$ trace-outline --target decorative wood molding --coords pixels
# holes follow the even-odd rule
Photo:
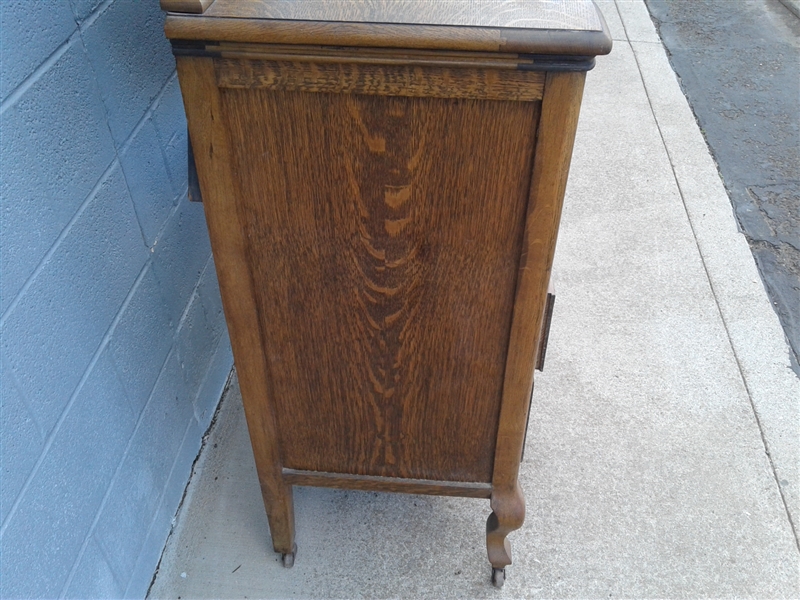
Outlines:
[[[310,21],[264,20],[224,17],[215,15],[211,18],[200,18],[190,15],[171,14],[165,20],[165,31],[168,38],[184,40],[214,40],[231,42],[320,45],[347,47],[418,49],[452,51],[506,52],[566,56],[578,56],[588,59],[599,54],[607,54],[611,49],[611,38],[606,29],[601,31],[535,30],[500,28],[410,25],[401,24],[320,22]],[[586,60],[586,70],[591,69],[595,61]]]
[[[385,96],[524,101],[536,101],[541,99],[544,86],[544,73],[489,69],[361,64],[346,64],[228,59],[222,58],[215,61],[217,83],[221,88],[265,89],[322,93],[348,93]]]

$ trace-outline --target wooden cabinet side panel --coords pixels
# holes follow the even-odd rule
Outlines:
[[[204,206],[226,319],[228,327],[261,488],[267,510],[274,547],[277,551],[292,552],[294,547],[294,530],[291,488],[283,483],[280,452],[271,391],[264,351],[264,340],[260,329],[252,276],[242,232],[243,225],[232,194],[236,174],[231,172],[231,145],[214,77],[213,58],[181,57],[176,61],[198,173],[204,199]]]
[[[538,103],[383,97],[259,90],[224,89],[220,91],[227,123],[237,144],[230,149],[234,188],[260,321],[250,325],[263,331],[284,465],[292,469],[454,481],[491,481],[501,396],[532,165]]]

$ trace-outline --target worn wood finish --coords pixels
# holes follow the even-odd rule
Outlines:
[[[348,94],[465,99],[531,101],[541,99],[545,76],[541,73],[507,70],[466,68],[448,68],[424,66],[353,64],[259,60],[225,59],[216,60],[217,83],[220,87],[252,89],[259,88],[274,90]]]
[[[181,13],[200,14],[204,13],[215,0],[160,0],[160,8],[164,11]]]
[[[588,56],[609,53],[611,46],[611,38],[604,24],[602,31],[591,31],[516,29],[481,27],[470,28],[451,26],[404,25],[374,23],[328,23],[313,21],[260,20],[223,17],[203,19],[187,15],[169,14],[165,22],[165,30],[169,39],[206,40],[275,44],[297,44],[380,48],[427,49],[466,51],[490,51],[519,53]]]
[[[217,0],[201,19],[186,15],[168,15],[165,26],[168,37],[172,39],[265,43],[270,44],[304,44],[374,48],[425,49],[590,56],[610,52],[611,38],[602,16],[591,3],[572,0],[551,0],[547,2],[534,2],[526,0],[446,0],[429,1],[409,0],[374,0],[359,2],[348,0]]]
[[[388,492],[478,498],[491,498],[492,487],[490,483],[439,481],[356,475],[295,470],[284,468],[283,473],[284,481],[290,484],[295,485]]]
[[[230,155],[236,202],[242,217],[244,234],[275,398],[284,466],[297,469],[421,479],[489,482],[492,476],[493,452],[530,174],[538,104],[296,93],[275,91],[226,89],[221,91],[226,126],[238,143]],[[269,137],[251,134],[269,130]]]
[[[265,342],[258,324],[259,315],[253,283],[248,265],[249,259],[245,241],[241,234],[245,224],[231,196],[235,180],[230,161],[231,147],[223,116],[220,94],[215,82],[213,59],[182,57],[176,61],[204,201],[204,205],[224,309],[240,384],[251,441],[275,550],[284,553],[292,553],[294,548],[294,518],[291,488],[282,481],[280,450],[270,386],[266,369]]]
[[[217,0],[208,17],[234,17],[247,19],[363,23],[382,23],[471,27],[494,27],[542,30],[600,31],[603,25],[601,16],[591,3],[568,0],[549,0],[545,2],[532,2],[528,0],[439,0],[433,1],[403,0],[248,0]]]
[[[414,0],[218,0],[201,16],[169,14],[164,27],[172,40],[247,419],[274,546],[292,565],[294,545],[293,485],[489,498],[492,510],[486,526],[487,553],[496,574],[512,561],[508,535],[523,524],[526,505],[517,480],[535,369],[546,349],[547,290],[584,79],[596,55],[609,52],[611,41],[602,18],[590,3],[579,0],[441,0],[433,3]]]
[[[550,274],[585,77],[584,73],[548,73],[538,135],[524,240],[522,248],[513,320],[503,387],[503,395],[493,473],[492,513],[487,524],[487,550],[493,567],[502,568],[511,563],[510,549],[505,536],[522,525],[525,513],[524,500],[517,480],[533,380],[533,371],[536,364]]]
[[[352,48],[313,46],[294,44],[264,44],[229,42],[187,41],[178,41],[175,45],[176,51],[198,51],[221,58],[246,58],[270,60],[284,60],[314,62],[331,62],[339,64],[376,64],[417,66],[465,67],[503,69],[536,70],[538,57],[516,53],[447,51],[441,50],[378,48]]]

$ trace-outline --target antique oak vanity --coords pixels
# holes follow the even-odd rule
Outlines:
[[[274,548],[291,567],[295,553],[292,485],[490,498],[486,539],[495,585],[502,585],[511,556],[507,535],[522,525],[526,508],[517,480],[536,363],[542,346],[549,279],[585,75],[596,55],[610,52],[611,40],[597,8],[589,0],[161,0],[177,66],[229,332]]]

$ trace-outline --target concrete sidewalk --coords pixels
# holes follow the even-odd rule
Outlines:
[[[615,49],[589,72],[554,269],[558,296],[544,373],[538,374],[521,481],[528,502],[525,526],[510,536],[515,559],[503,590],[493,589],[483,540],[488,501],[299,488],[295,492],[298,553],[294,569],[284,569],[273,552],[237,387],[232,386],[196,468],[149,596],[156,598],[345,598],[368,597],[558,598],[800,597],[800,496],[800,382],[790,369],[787,346],[712,160],[641,0],[600,2],[615,40]]]

